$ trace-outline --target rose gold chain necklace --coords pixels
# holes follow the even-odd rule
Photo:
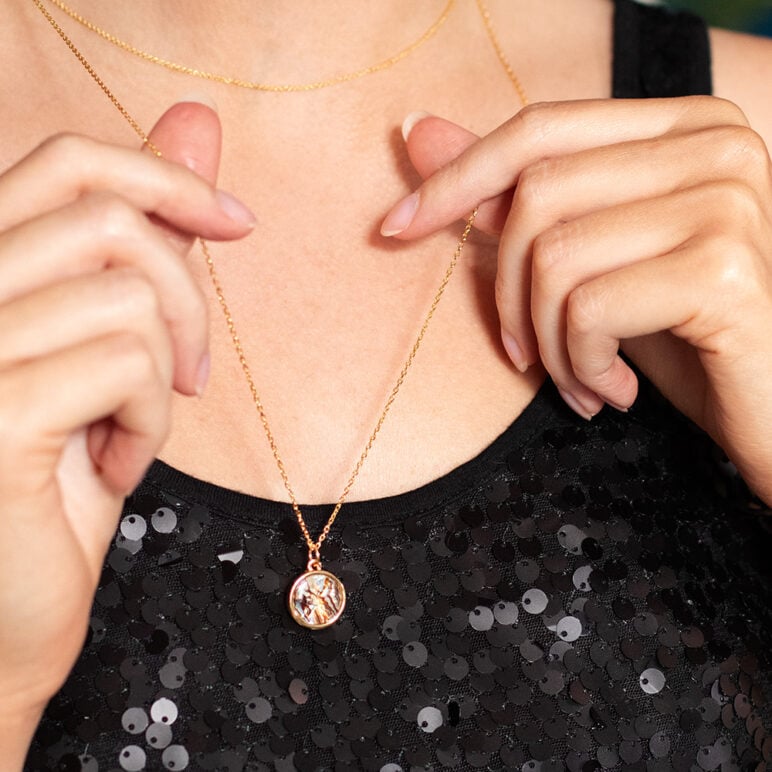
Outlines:
[[[288,608],[293,619],[302,626],[312,629],[321,629],[331,625],[342,615],[346,600],[345,588],[340,579],[322,568],[320,550],[368,455],[415,358],[427,330],[470,234],[477,212],[476,207],[468,219],[419,332],[365,447],[360,456],[348,481],[318,539],[314,541],[306,525],[286,471],[248,364],[207,244],[203,239],[199,239],[215,292],[222,311],[259,417],[294,513],[308,549],[307,569],[295,580],[288,593]],[[43,0],[32,0],[69,49],[144,143],[160,159],[163,154],[154,144],[43,5]],[[523,103],[527,103],[522,87],[505,58],[493,31],[488,14],[481,0],[477,1],[489,36],[499,59],[514,85]]]

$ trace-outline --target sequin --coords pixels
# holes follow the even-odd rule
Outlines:
[[[178,745],[169,745],[163,752],[161,758],[162,763],[166,769],[176,771],[187,769],[189,762],[189,755],[185,747]]]
[[[546,609],[548,602],[547,595],[541,589],[532,588],[524,593],[522,600],[523,607],[531,614],[540,614]]]
[[[154,722],[166,724],[173,724],[176,720],[178,716],[178,710],[176,704],[170,699],[164,697],[155,701],[150,708],[150,715]]]
[[[126,539],[134,541],[142,539],[147,530],[147,523],[141,516],[134,514],[130,514],[121,519],[120,532]]]
[[[142,708],[128,708],[123,714],[121,718],[121,722],[124,729],[131,734],[139,734],[143,733],[149,724],[147,713]]]
[[[403,647],[402,654],[404,660],[410,667],[422,667],[427,663],[428,657],[428,652],[425,645],[419,641],[414,641],[407,644]]]
[[[272,711],[270,703],[265,698],[257,698],[251,700],[246,707],[246,713],[250,720],[256,723],[263,723],[271,717]]]
[[[125,746],[120,752],[119,757],[119,763],[122,769],[126,770],[126,772],[137,772],[144,769],[146,762],[146,753],[141,747],[134,745]]]
[[[175,512],[171,509],[167,507],[161,507],[154,512],[151,518],[152,527],[159,533],[171,533],[177,525],[177,518]]]
[[[664,686],[665,682],[665,678],[663,674],[660,670],[654,668],[650,668],[641,673],[639,680],[641,687],[646,694],[656,694],[660,692]]]
[[[568,642],[572,642],[577,640],[581,634],[582,630],[582,625],[579,619],[572,616],[567,616],[561,618],[556,627],[556,635],[562,640]]]
[[[438,709],[433,707],[425,707],[418,712],[416,719],[419,726],[425,733],[433,733],[443,724],[442,715]]]
[[[469,624],[474,630],[481,631],[489,630],[492,626],[494,621],[494,613],[490,608],[482,606],[476,606],[469,615]]]

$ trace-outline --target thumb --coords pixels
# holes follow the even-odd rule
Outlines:
[[[402,129],[410,161],[424,180],[460,155],[464,151],[480,139],[477,135],[448,120],[424,113],[413,113],[405,119]],[[475,228],[489,234],[499,234],[502,230],[511,205],[512,196],[511,191],[481,204],[474,224]]]
[[[220,161],[222,131],[219,118],[214,108],[196,101],[183,101],[173,105],[160,117],[148,136],[151,145],[160,151],[164,159],[185,166],[214,186],[216,182]],[[164,223],[159,223],[174,246],[182,252],[188,252],[195,238]],[[151,147],[146,144],[143,152],[152,152]]]
[[[213,185],[215,184],[219,167],[221,144],[221,125],[214,107],[196,101],[184,101],[175,104],[166,111],[157,122],[149,134],[149,138],[153,145],[158,148],[166,159],[184,165]]]

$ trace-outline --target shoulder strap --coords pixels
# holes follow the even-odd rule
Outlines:
[[[613,94],[614,98],[669,97],[712,93],[710,52],[706,24],[698,17],[686,12],[675,12],[659,7],[643,5],[632,0],[615,0],[613,52]]]

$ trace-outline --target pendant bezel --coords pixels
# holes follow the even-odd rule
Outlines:
[[[310,568],[299,576],[289,589],[287,603],[289,612],[294,621],[301,626],[313,630],[324,629],[334,624],[340,617],[345,609],[346,601],[346,594],[345,587],[340,579],[333,574],[320,568]],[[314,623],[307,620],[295,606],[294,602],[301,585],[308,582],[309,578],[315,576],[321,576],[331,581],[338,591],[340,599],[340,605],[329,618],[320,623]]]

